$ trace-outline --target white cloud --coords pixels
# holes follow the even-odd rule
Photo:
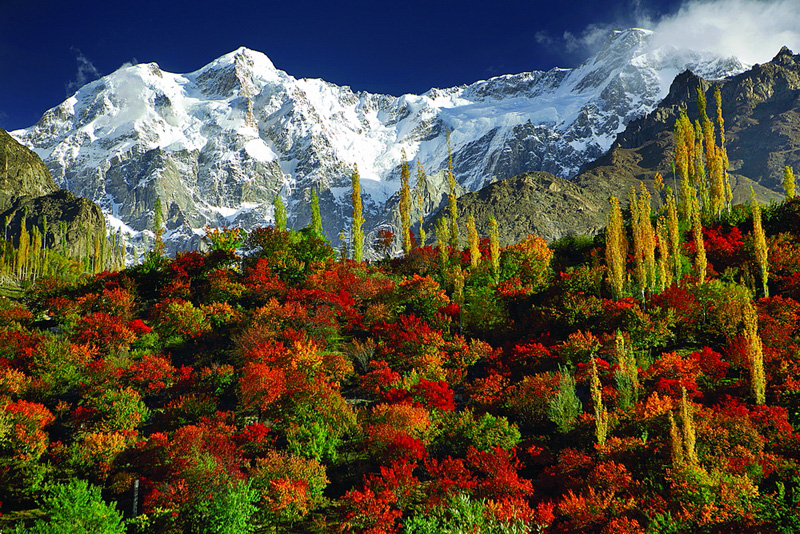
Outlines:
[[[654,30],[654,46],[671,45],[711,51],[724,56],[734,56],[749,64],[767,62],[775,56],[782,46],[787,46],[796,53],[800,51],[800,7],[796,0],[696,0],[684,3],[675,14],[663,17],[655,21],[642,17],[637,25]]]
[[[87,83],[99,78],[101,75],[97,68],[93,64],[79,49],[73,47],[72,51],[76,53],[77,71],[75,80],[68,83],[66,87],[69,92],[73,92],[83,86]]]
[[[767,62],[775,56],[782,46],[787,46],[795,53],[800,53],[800,2],[796,0],[686,0],[673,14],[661,15],[649,6],[648,0],[628,0],[619,9],[613,21],[592,23],[580,31],[565,31],[561,36],[553,38],[546,30],[539,30],[534,36],[537,43],[546,47],[553,52],[565,52],[574,59],[583,58],[597,52],[613,30],[622,30],[632,27],[651,29],[655,32],[652,43],[654,47],[673,46],[713,52],[724,57],[735,56],[745,63],[750,64]]]

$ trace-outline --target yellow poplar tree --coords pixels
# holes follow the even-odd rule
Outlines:
[[[673,276],[673,270],[670,264],[670,250],[667,224],[664,217],[660,216],[657,221],[657,241],[659,253],[658,264],[658,285],[659,291],[663,291],[672,284]]]
[[[412,248],[411,231],[411,202],[410,179],[410,169],[405,150],[402,151],[401,174],[400,217],[401,221],[403,250],[405,255],[409,254]]]
[[[639,224],[640,228],[639,233],[642,240],[641,250],[643,255],[643,259],[645,274],[644,283],[642,287],[652,292],[656,289],[656,261],[655,257],[656,243],[656,235],[651,220],[651,197],[649,192],[644,183],[640,183],[639,210]]]
[[[353,228],[352,232],[353,240],[353,258],[355,262],[363,262],[364,245],[363,223],[364,223],[360,181],[360,175],[356,164],[352,176],[352,190],[351,195],[353,211]]]
[[[470,265],[472,269],[477,268],[481,258],[481,254],[479,246],[479,238],[476,226],[474,215],[470,213],[468,220],[469,247],[470,249]]]
[[[693,408],[688,401],[685,387],[682,387],[681,410],[681,416],[683,427],[683,435],[684,457],[687,462],[692,465],[697,465],[699,462],[696,450],[696,430],[693,415]]]
[[[755,193],[751,185],[751,189],[753,228],[753,237],[756,259],[760,267],[763,290],[764,297],[769,297],[768,282],[768,250],[765,235],[762,224],[760,205],[757,201]]]
[[[610,200],[611,205],[606,232],[606,261],[608,269],[609,281],[613,291],[615,298],[621,298],[623,294],[626,271],[626,266],[627,250],[628,246],[624,228],[621,208],[618,199],[612,196]]]
[[[449,257],[448,244],[450,237],[448,224],[443,216],[436,221],[436,230],[437,246],[439,254],[439,258],[443,282],[446,284],[448,280],[449,262]]]
[[[605,444],[608,435],[609,425],[609,418],[608,413],[603,404],[602,397],[602,390],[596,363],[595,355],[592,355],[590,360],[591,368],[590,386],[592,399],[594,407],[596,438],[599,445]]]
[[[676,281],[680,281],[682,270],[681,236],[679,224],[678,211],[674,196],[671,192],[667,197],[667,223],[669,238],[669,248]]]
[[[493,215],[489,217],[490,256],[492,268],[492,272],[495,283],[499,282],[500,262],[499,229],[498,224]]]
[[[453,170],[453,163],[452,148],[450,140],[450,133],[448,129],[447,134],[448,158],[448,170],[449,196],[448,200],[450,216],[450,243],[452,248],[458,250],[459,233],[457,215],[456,181]]]
[[[691,214],[693,226],[693,234],[695,241],[696,248],[695,263],[695,269],[697,276],[697,281],[698,285],[702,285],[705,281],[707,270],[707,260],[704,243],[700,210],[696,195],[692,200],[692,207]]]
[[[717,111],[717,123],[719,130],[719,154],[718,161],[722,169],[725,193],[725,199],[729,213],[732,205],[732,189],[730,181],[730,177],[727,171],[729,165],[729,161],[726,148],[726,140],[724,124],[724,119],[722,113],[722,102],[720,86],[716,84],[715,89],[715,99]]]
[[[745,308],[743,318],[745,327],[744,334],[747,350],[748,364],[751,380],[751,387],[755,400],[756,404],[762,405],[765,403],[766,381],[763,363],[763,349],[762,342],[758,333],[758,319],[755,306],[751,300]]]
[[[795,196],[795,179],[792,166],[785,166],[784,169],[783,187],[784,187],[786,199],[789,200],[793,199]]]
[[[419,227],[420,247],[425,247],[426,243],[426,233],[423,227],[424,225],[424,194],[427,182],[427,179],[424,168],[420,159],[418,157],[417,162],[417,180],[416,187],[418,192],[417,197],[419,212]]]

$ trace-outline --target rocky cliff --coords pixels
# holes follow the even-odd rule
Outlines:
[[[5,130],[0,129],[0,223],[3,229],[2,236],[14,246],[18,246],[23,223],[28,234],[32,234],[35,227],[43,236],[43,247],[57,251],[66,257],[84,261],[88,264],[94,263],[96,271],[114,265],[110,244],[107,239],[105,217],[101,209],[88,199],[75,197],[71,192],[58,189],[48,169],[37,155],[17,142]]]
[[[698,119],[697,100],[698,89],[705,93],[710,115],[715,115],[714,85],[720,85],[734,203],[750,202],[752,186],[761,202],[782,198],[782,176],[784,165],[800,169],[800,57],[784,47],[772,61],[723,80],[707,80],[689,71],[684,71],[674,79],[664,100],[650,113],[629,123],[603,156],[584,165],[580,173],[568,182],[549,175],[530,173],[492,185],[459,199],[460,226],[465,225],[468,211],[473,211],[483,236],[488,234],[484,221],[490,213],[496,216],[503,235],[511,236],[512,241],[533,232],[551,240],[572,234],[592,234],[604,226],[611,195],[617,196],[624,203],[627,199],[631,186],[643,181],[651,187],[656,172],[660,172],[668,185],[678,190],[672,174],[673,148],[672,132],[681,109],[686,109],[691,121]],[[443,215],[440,211],[431,221]]]

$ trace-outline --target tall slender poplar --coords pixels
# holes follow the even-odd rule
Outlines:
[[[404,254],[408,255],[412,249],[411,228],[411,202],[410,179],[410,169],[405,150],[403,150],[401,164],[401,178],[400,213],[403,250]]]
[[[423,164],[419,158],[417,160],[417,181],[416,185],[417,193],[417,198],[419,213],[419,227],[420,247],[426,247],[426,233],[424,229],[424,196],[427,185],[427,179]]]
[[[611,210],[608,217],[608,222],[606,230],[606,259],[609,280],[615,298],[621,298],[623,294],[624,286],[626,275],[627,241],[624,228],[621,208],[618,199],[612,195],[610,200],[611,206]]]
[[[286,231],[288,221],[287,212],[285,205],[279,193],[274,199],[273,203],[274,209],[275,227],[282,231]]]
[[[753,224],[753,237],[756,259],[760,267],[763,292],[764,297],[769,297],[768,282],[768,250],[764,230],[762,224],[761,210],[754,191],[751,185],[752,214]]]
[[[364,245],[363,222],[364,224],[363,209],[361,193],[360,177],[357,165],[355,165],[352,175],[352,190],[351,194],[353,213],[352,229],[353,243],[353,258],[355,262],[363,262]]]
[[[670,193],[667,197],[667,225],[669,237],[669,246],[673,269],[676,282],[679,282],[682,274],[682,255],[681,236],[679,224],[678,211],[674,195]]]
[[[756,308],[751,300],[745,308],[743,317],[745,329],[744,334],[747,350],[748,364],[751,380],[751,387],[755,400],[756,404],[762,405],[765,403],[766,381],[763,362],[763,347],[761,339],[758,333],[758,318]]]
[[[472,269],[477,268],[481,258],[481,254],[479,246],[479,238],[476,226],[474,215],[470,213],[468,220],[469,247],[470,253],[470,265]]]
[[[447,134],[448,160],[448,171],[447,169],[449,188],[449,199],[448,199],[450,218],[450,244],[453,249],[459,250],[459,239],[458,218],[456,190],[456,182],[453,170],[453,163],[452,148],[450,138],[450,132],[448,129]]]
[[[495,283],[499,283],[500,261],[499,230],[497,221],[493,215],[489,217],[490,256],[492,268],[492,273]]]
[[[448,284],[449,262],[449,239],[450,239],[448,223],[443,216],[436,221],[436,227],[437,247],[438,249],[441,274],[444,284]]]
[[[793,169],[791,166],[785,166],[783,174],[784,176],[783,181],[783,185],[785,192],[785,196],[787,200],[792,200],[795,196],[795,179]]]
[[[320,210],[319,197],[316,191],[312,189],[311,196],[311,223],[310,227],[311,235],[319,239],[324,239],[322,223]]]
[[[704,284],[707,271],[707,259],[705,249],[700,209],[696,195],[691,200],[692,209],[691,212],[691,217],[693,225],[693,234],[696,248],[695,263],[695,269],[697,276],[697,281],[698,285]]]
[[[166,249],[163,241],[164,229],[164,220],[162,204],[159,196],[156,198],[154,205],[154,219],[153,223],[155,236],[153,252],[156,256],[164,256]]]

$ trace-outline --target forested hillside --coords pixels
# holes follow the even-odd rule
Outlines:
[[[208,230],[209,253],[188,252],[169,258],[154,250],[143,264],[72,283],[40,277],[19,301],[2,300],[0,345],[0,530],[22,532],[244,533],[249,532],[545,532],[650,533],[797,532],[800,527],[800,345],[800,200],[791,199],[754,210],[756,203],[703,211],[667,198],[663,213],[651,213],[646,190],[639,190],[625,213],[613,208],[605,235],[547,243],[535,236],[501,249],[495,233],[481,240],[470,228],[468,245],[441,233],[438,246],[411,246],[406,255],[369,264],[343,259],[310,229]]]

